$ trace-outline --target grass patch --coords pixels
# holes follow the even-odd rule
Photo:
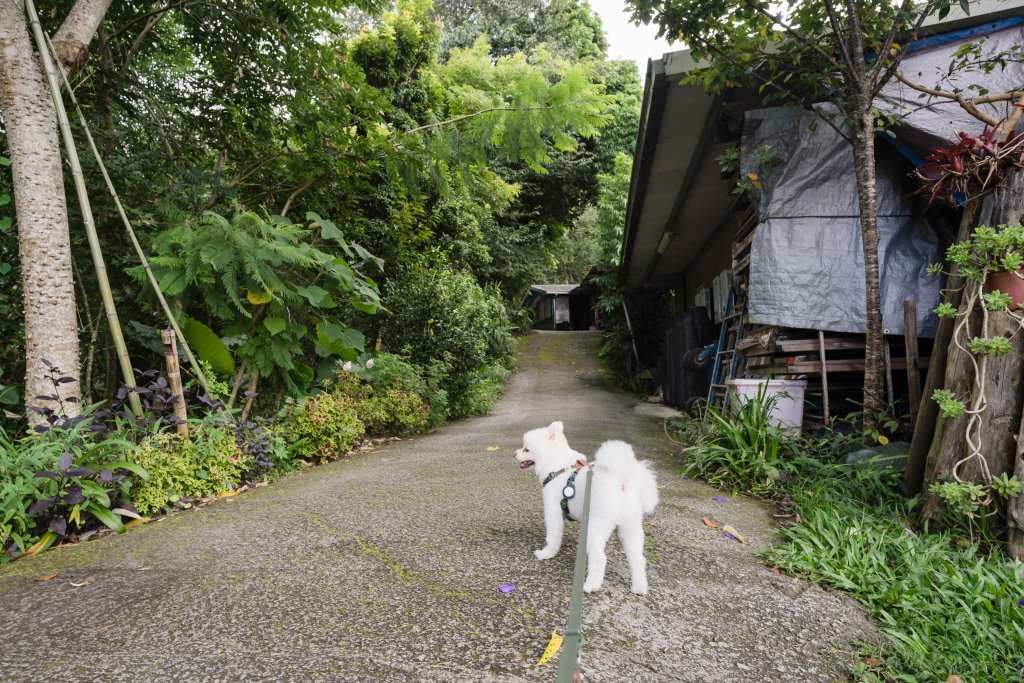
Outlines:
[[[964,683],[1010,683],[1024,680],[1024,565],[1012,563],[997,549],[985,555],[974,541],[957,535],[921,533],[916,527],[916,499],[906,499],[898,492],[899,475],[867,461],[852,465],[836,464],[838,457],[857,448],[857,437],[835,433],[818,440],[795,440],[764,426],[764,411],[771,407],[763,404],[729,417],[714,413],[702,426],[692,422],[682,431],[693,445],[685,450],[687,472],[698,474],[714,483],[766,497],[793,513],[798,522],[782,531],[783,542],[761,554],[769,564],[844,591],[862,603],[888,640],[883,645],[864,645],[859,662],[852,670],[852,680],[872,682],[930,683],[958,675]]]

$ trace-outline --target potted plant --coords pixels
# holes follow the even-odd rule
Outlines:
[[[1020,308],[1024,300],[1024,226],[1019,225],[1001,225],[995,227],[979,226],[968,240],[952,245],[947,252],[947,258],[958,267],[960,273],[967,282],[984,285],[994,305],[1001,301],[1004,297],[992,296],[1000,292],[1009,296],[1010,300],[1006,305],[1011,311]],[[987,306],[988,310],[1002,310],[1002,305]],[[950,315],[945,310],[938,315]]]

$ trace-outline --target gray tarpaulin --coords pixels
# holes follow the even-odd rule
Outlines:
[[[850,146],[837,132],[809,111],[786,108],[769,108],[746,113],[742,141],[742,172],[756,171],[751,160],[753,151],[766,144],[780,154],[757,197],[760,223],[752,244],[748,298],[749,320],[754,323],[854,333],[865,332],[864,268],[852,151]],[[910,165],[887,144],[876,145],[879,246],[883,324],[888,334],[903,334],[903,300],[917,299],[918,336],[933,337],[937,321],[932,311],[940,301],[939,278],[926,276],[927,265],[943,260],[943,227],[915,213],[915,201],[908,197],[915,187],[908,177]]]
[[[947,91],[960,90],[967,99],[983,94],[976,86],[982,86],[989,94],[1020,90],[1024,84],[1024,65],[1011,62],[984,75],[976,68],[958,69],[948,76],[955,52],[966,42],[981,44],[982,55],[989,58],[1024,44],[1024,24],[1001,29],[1005,21],[979,27],[980,34],[964,34],[958,31],[933,40],[946,42],[912,52],[904,57],[901,70],[908,80],[928,88]],[[902,124],[895,129],[898,139],[919,153],[928,154],[936,147],[945,146],[956,141],[958,131],[977,136],[986,126],[969,114],[958,104],[947,99],[923,94],[897,81],[892,81],[884,88],[876,106],[900,117]],[[1001,103],[980,106],[984,112],[1000,120],[1007,115],[1010,103]],[[929,41],[922,41],[919,45],[928,45]]]

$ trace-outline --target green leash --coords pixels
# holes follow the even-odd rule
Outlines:
[[[581,630],[581,618],[586,556],[586,546],[593,471],[587,478],[581,516],[575,568],[568,619],[562,651],[560,655],[556,683],[573,683],[577,669],[580,648],[584,643]]]

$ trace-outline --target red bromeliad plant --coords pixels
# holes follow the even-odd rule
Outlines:
[[[960,141],[946,148],[937,148],[925,159],[926,163],[915,171],[915,175],[924,183],[921,192],[929,192],[929,201],[941,200],[951,204],[959,204],[996,187],[1010,170],[1024,168],[1024,134],[1011,132],[1003,133],[1001,125],[992,128],[988,127],[976,137],[963,132],[958,133]]]

